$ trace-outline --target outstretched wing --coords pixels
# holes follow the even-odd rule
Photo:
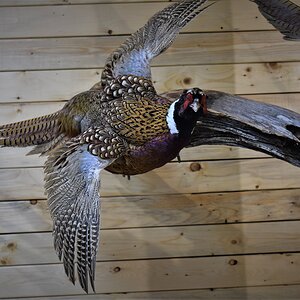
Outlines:
[[[54,246],[59,257],[63,262],[66,274],[73,283],[75,283],[74,264],[77,257],[77,271],[80,284],[87,293],[89,280],[94,291],[94,284],[96,259],[99,237],[99,218],[100,198],[99,194],[100,182],[100,172],[112,162],[112,159],[105,160],[91,154],[88,150],[88,144],[79,144],[77,137],[76,140],[70,141],[65,144],[51,153],[45,164],[45,187],[48,199],[48,203],[53,222]]]
[[[300,7],[294,3],[288,0],[250,0],[257,4],[260,11],[265,18],[278,30],[283,34],[285,39],[290,40],[300,40]]]
[[[171,5],[154,15],[145,25],[132,35],[116,50],[111,54],[106,63],[105,68],[102,74],[102,87],[105,87],[114,78],[124,75],[133,75],[151,79],[150,63],[152,59],[167,49],[171,44],[180,30],[196,16],[202,11],[208,7],[201,8],[202,4],[208,0],[186,0]]]

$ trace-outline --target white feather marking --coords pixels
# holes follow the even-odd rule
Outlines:
[[[168,111],[166,118],[167,123],[171,134],[174,134],[179,133],[179,132],[176,125],[174,118],[175,103],[179,101],[179,100],[175,101],[174,101],[169,108]]]

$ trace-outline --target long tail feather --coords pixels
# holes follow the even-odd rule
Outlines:
[[[59,117],[59,112],[56,113],[27,120],[9,124],[0,126],[0,147],[23,147],[48,143],[59,135],[61,128]]]

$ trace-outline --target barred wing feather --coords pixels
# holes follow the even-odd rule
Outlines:
[[[96,257],[99,239],[100,213],[99,215],[100,203],[99,189],[100,187],[100,171],[110,164],[113,160],[103,160],[89,153],[86,144],[80,145],[78,142],[70,141],[52,153],[46,162],[45,167],[45,187],[48,199],[48,203],[53,222],[54,247],[59,257],[63,262],[66,274],[75,285],[75,273],[74,275],[75,257],[77,260],[77,271],[80,284],[87,293],[89,280],[94,291],[94,286]]]

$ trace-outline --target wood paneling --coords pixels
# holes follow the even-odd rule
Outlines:
[[[130,34],[143,26],[146,20],[159,10],[167,6],[166,2],[158,2],[154,4],[145,2],[147,3],[129,3],[84,5],[44,6],[22,7],[0,7],[0,16],[2,27],[0,38],[40,37],[43,36],[50,37],[73,36],[108,35],[109,30],[114,34]],[[222,0],[209,8],[209,13],[202,14],[200,18],[196,18],[193,22],[183,29],[183,32],[193,32],[253,30],[273,29],[258,12],[257,7],[249,1],[231,0]]]
[[[212,224],[225,224],[251,222],[276,221],[285,220],[296,220],[300,219],[300,189],[285,190],[255,191],[201,194],[159,195],[150,196],[102,197],[102,204],[101,212],[102,220],[102,228],[106,229],[113,228],[129,228],[171,226],[199,225]],[[0,201],[0,232],[5,234],[23,232],[42,232],[51,230],[52,222],[48,210],[46,200],[33,200],[29,201]]]
[[[299,231],[300,221],[289,222],[271,223],[244,224],[193,226],[163,227],[154,228],[114,229],[101,231],[100,251],[98,258],[99,261],[111,261],[145,259],[180,257],[195,257],[221,255],[246,254],[267,253],[300,251],[300,233]],[[28,265],[58,263],[59,261],[53,247],[53,242],[51,233],[32,233],[26,234],[9,234],[0,236],[0,247],[2,251],[0,258],[0,265]]]
[[[237,32],[181,34],[167,52],[158,57],[153,60],[152,65],[157,66],[176,65],[180,64],[188,65],[261,62],[265,62],[298,61],[299,55],[299,43],[295,42],[287,42],[280,38],[279,33],[275,31],[268,32],[264,31],[257,32]],[[97,36],[95,37],[55,38],[17,39],[6,39],[0,40],[1,55],[0,60],[0,68],[7,71],[20,70],[64,69],[65,68],[102,68],[111,51],[119,47],[120,44],[124,42],[127,36],[123,36],[101,37]],[[281,53],[285,53],[284,57]]]
[[[103,293],[160,290],[170,290],[229,287],[254,286],[286,284],[300,284],[299,266],[300,262],[300,254],[296,253],[285,254],[253,255],[216,257],[160,259],[156,260],[141,260],[110,262],[98,262],[96,270],[96,290]],[[73,286],[64,275],[62,265],[42,265],[7,267],[1,267],[0,277],[2,298],[12,296],[16,297],[73,294],[83,294],[78,286]]]
[[[182,163],[173,162],[148,174],[132,177],[130,181],[122,177],[103,172],[102,201],[102,221],[101,248],[97,263],[96,290],[100,295],[85,296],[77,284],[75,288],[67,279],[52,246],[51,223],[44,194],[42,166],[45,158],[36,156],[24,156],[29,149],[0,149],[0,298],[32,300],[93,299],[117,300],[142,299],[180,299],[259,300],[299,299],[300,290],[300,239],[299,235],[300,207],[299,169],[279,160],[269,158],[263,154],[248,150],[229,147],[206,146],[183,150],[181,154]],[[0,0],[0,125],[50,113],[60,109],[66,100],[78,93],[88,89],[99,80],[106,57],[131,33],[144,24],[147,18],[166,5],[168,1],[104,0]],[[214,89],[232,93],[243,94],[252,99],[279,105],[300,112],[300,74],[300,43],[284,41],[281,36],[259,13],[256,5],[247,0],[219,0],[186,28],[167,53],[154,60],[153,77],[158,91],[198,86],[204,89]],[[200,162],[201,170],[192,173],[189,165],[193,162]]]
[[[40,297],[37,299],[44,300],[99,300],[100,296],[102,300],[144,300],[149,299],[172,300],[181,300],[185,299],[202,300],[212,299],[221,300],[239,300],[243,299],[252,300],[279,300],[286,299],[287,294],[289,300],[298,300],[300,292],[300,285],[280,286],[267,286],[253,287],[217,289],[213,288],[209,289],[195,290],[159,291],[147,292],[124,293],[112,294],[80,295],[49,297]],[[17,298],[21,300],[36,300],[36,298]]]
[[[300,169],[280,160],[265,158],[264,159],[238,160],[205,161],[201,162],[201,169],[196,172],[191,171],[189,162],[175,163],[170,163],[160,168],[145,174],[134,176],[129,180],[121,176],[103,172],[102,192],[102,196],[142,195],[197,193],[231,191],[248,190],[271,189],[275,187],[278,189],[293,188],[300,188],[299,178]],[[41,168],[20,168],[16,169],[0,169],[0,190],[1,188],[0,200],[42,199],[44,194],[43,185],[43,173]]]
[[[204,89],[213,89],[236,94],[283,93],[295,93],[300,92],[299,80],[300,76],[300,63],[293,63],[286,62],[282,63],[268,63],[234,64],[186,66],[153,67],[153,76],[156,88],[160,92],[167,91],[194,86],[198,86]],[[83,70],[45,71],[39,72],[6,72],[0,73],[0,90],[3,91],[1,95],[0,102],[27,102],[59,100],[67,100],[76,94],[92,87],[100,78],[99,74],[102,70],[90,70]]]

